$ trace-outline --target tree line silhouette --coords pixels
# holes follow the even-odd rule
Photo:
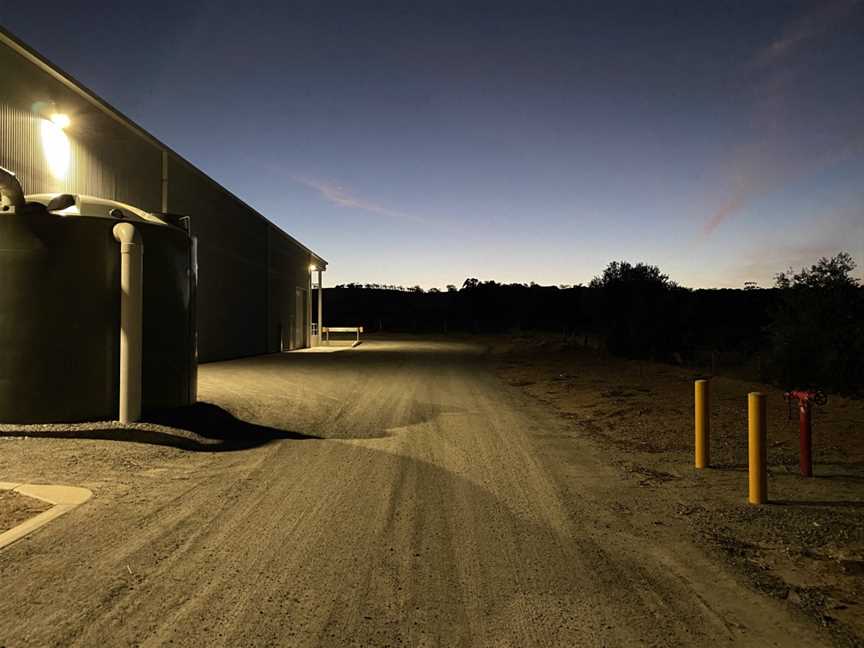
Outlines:
[[[854,392],[864,386],[864,287],[852,274],[856,266],[850,255],[842,252],[831,258],[821,258],[812,267],[777,274],[773,288],[760,289],[748,281],[743,289],[691,289],[678,285],[656,266],[615,260],[587,285],[546,286],[467,278],[459,289],[451,285],[444,290],[370,284],[349,284],[325,289],[326,319],[330,325],[362,325],[369,331],[432,333],[505,333],[554,332],[565,336],[574,343],[599,348],[619,356],[716,368],[718,363],[751,367],[757,379],[771,380],[788,388],[817,387],[839,392]]]

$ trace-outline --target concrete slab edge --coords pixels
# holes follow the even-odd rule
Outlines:
[[[355,345],[325,345],[292,350],[283,352],[292,354],[301,353],[329,353],[350,350]]]
[[[27,484],[12,482],[0,482],[0,490],[10,490],[25,496],[42,500],[52,504],[51,508],[0,534],[0,550],[31,533],[49,522],[81,505],[92,497],[93,493],[89,489],[71,486]]]

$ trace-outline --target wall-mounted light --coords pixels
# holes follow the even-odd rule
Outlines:
[[[50,117],[50,119],[58,128],[63,129],[67,128],[70,124],[70,120],[69,116],[61,113],[53,113]]]
[[[50,119],[41,119],[40,130],[43,150],[50,174],[57,180],[65,180],[68,171],[71,155],[69,140],[63,129],[70,124],[68,116],[60,114],[53,114]]]
[[[309,266],[309,271],[312,272],[316,271],[317,270],[317,266],[313,264]]]

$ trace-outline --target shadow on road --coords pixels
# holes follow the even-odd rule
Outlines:
[[[241,450],[260,446],[278,440],[302,440],[317,439],[321,437],[262,425],[237,418],[225,409],[211,403],[199,402],[190,406],[157,412],[147,417],[148,421],[171,428],[190,432],[209,441],[203,443],[203,450],[214,451],[214,442],[218,446],[215,450]]]
[[[784,506],[801,507],[829,507],[852,508],[864,508],[864,502],[851,500],[825,501],[793,500],[769,500],[769,504]]]
[[[173,447],[194,452],[219,452],[244,450],[260,447],[279,440],[306,440],[320,437],[264,426],[238,419],[225,409],[209,403],[200,402],[190,406],[147,414],[144,421],[126,426],[102,422],[67,424],[5,426],[0,432],[0,436],[16,437],[120,441]]]

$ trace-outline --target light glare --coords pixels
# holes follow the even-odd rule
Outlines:
[[[67,174],[71,155],[68,137],[54,121],[42,120],[40,127],[43,150],[50,174],[57,180],[64,180]]]
[[[56,113],[51,115],[50,119],[58,128],[63,129],[67,128],[70,124],[70,119],[66,114]]]

